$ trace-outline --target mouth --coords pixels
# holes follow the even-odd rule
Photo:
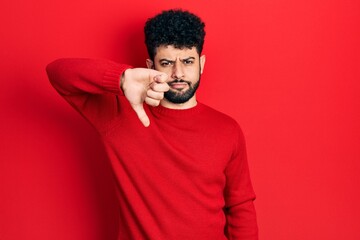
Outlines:
[[[175,89],[179,91],[180,91],[189,86],[189,83],[185,81],[182,80],[178,81],[180,80],[177,80],[173,81],[167,84],[171,87],[169,88]]]

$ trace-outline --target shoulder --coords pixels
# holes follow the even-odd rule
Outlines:
[[[198,103],[202,109],[202,117],[204,122],[211,125],[215,128],[220,129],[223,131],[228,131],[232,133],[237,135],[238,134],[242,135],[242,131],[240,126],[236,120],[232,117],[222,112],[202,103]]]
[[[232,117],[222,112],[204,104],[201,104],[202,112],[202,121],[207,131],[208,136],[214,137],[218,143],[226,143],[229,148],[231,149],[232,153],[236,153],[241,150],[245,149],[245,140],[243,132],[240,126],[236,120]]]
[[[221,124],[233,126],[239,126],[236,120],[230,116],[224,113],[209,106],[202,103],[199,103],[200,108],[201,106],[203,116],[207,118],[209,122],[210,121],[214,121],[219,124]]]

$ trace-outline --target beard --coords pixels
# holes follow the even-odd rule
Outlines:
[[[198,81],[193,84],[191,82],[184,80],[180,80],[178,79],[171,82],[168,84],[173,83],[187,83],[189,87],[186,91],[175,91],[170,89],[170,90],[164,93],[164,98],[168,100],[168,101],[172,103],[179,104],[184,103],[190,100],[195,94],[195,93],[199,86],[200,82],[200,74],[199,77]]]

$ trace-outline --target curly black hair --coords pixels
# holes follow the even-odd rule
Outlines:
[[[179,49],[196,47],[198,53],[201,54],[203,47],[205,35],[205,23],[197,16],[190,12],[179,9],[171,9],[163,12],[147,20],[144,28],[145,38],[145,42],[149,56],[153,60],[156,53],[156,47],[162,46],[173,45],[174,47]]]

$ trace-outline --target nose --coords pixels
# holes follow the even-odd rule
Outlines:
[[[184,76],[184,72],[180,63],[178,61],[173,65],[172,74],[172,78],[175,79],[182,79]]]

